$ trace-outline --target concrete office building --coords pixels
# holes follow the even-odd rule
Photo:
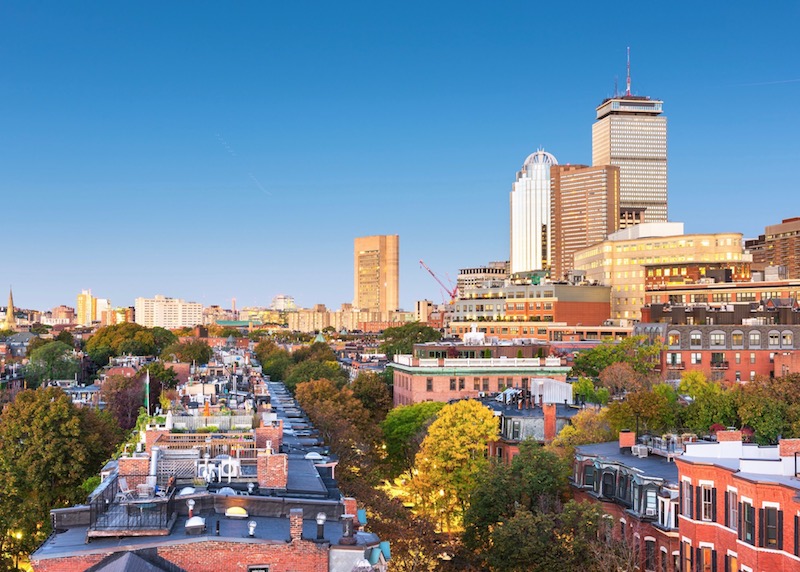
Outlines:
[[[587,280],[611,287],[611,319],[640,321],[645,298],[646,265],[698,262],[726,262],[734,266],[750,258],[742,250],[742,235],[738,233],[698,234],[683,235],[683,223],[644,223],[610,234],[607,240],[576,252],[574,256],[575,269],[584,271]]]
[[[393,312],[399,309],[399,235],[376,235],[356,238],[354,242],[354,307],[363,310],[383,312]]]
[[[633,220],[642,214],[644,222],[667,222],[667,119],[661,115],[663,102],[645,97],[630,95],[630,84],[626,95],[606,99],[596,108],[597,119],[592,128],[592,162],[595,167],[610,165],[620,167],[620,210]]]
[[[753,255],[753,270],[763,271],[770,266],[780,265],[786,267],[786,278],[793,279],[800,278],[800,217],[784,219],[781,223],[765,227],[765,234],[746,242],[746,247]]]
[[[157,295],[153,298],[135,298],[135,323],[147,327],[160,327],[168,329],[175,329],[185,327],[192,327],[203,324],[203,304],[194,302],[186,302],[185,300],[166,297],[162,295]]]
[[[618,230],[620,226],[619,199],[619,167],[611,166],[589,167],[582,165],[556,165],[551,168],[551,219],[553,244],[552,249],[552,279],[557,280],[565,278],[574,268],[573,257],[575,252],[604,240],[610,234]]]
[[[90,326],[97,318],[97,298],[93,297],[91,290],[83,290],[77,297],[77,309],[75,318],[78,325]]]
[[[480,285],[489,280],[505,280],[509,275],[509,269],[510,263],[507,261],[494,261],[489,263],[485,266],[460,269],[457,279],[457,293],[459,298],[463,298],[465,294],[466,289]]]
[[[549,268],[551,263],[551,253],[552,245],[550,219],[550,167],[559,163],[552,154],[540,150],[528,156],[517,176],[510,195],[510,269],[513,274]]]

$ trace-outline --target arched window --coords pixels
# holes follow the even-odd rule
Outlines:
[[[750,331],[748,341],[750,348],[761,348],[761,333],[758,331]]]

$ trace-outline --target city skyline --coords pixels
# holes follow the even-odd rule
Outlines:
[[[295,6],[244,4],[221,8],[203,4],[115,6],[100,4],[71,5],[8,3],[2,8],[4,80],[0,92],[6,113],[0,181],[6,200],[5,234],[17,243],[7,249],[4,277],[14,287],[16,307],[45,309],[73,302],[85,288],[117,305],[132,305],[135,298],[159,293],[205,304],[267,305],[277,293],[290,293],[301,307],[320,302],[334,308],[353,299],[351,244],[356,236],[396,233],[403,238],[401,307],[412,310],[415,299],[441,300],[440,288],[416,262],[422,258],[442,277],[507,257],[509,184],[524,158],[542,146],[566,164],[591,164],[591,127],[599,103],[624,87],[626,47],[631,46],[632,93],[662,100],[669,120],[669,220],[686,222],[686,232],[740,232],[750,239],[797,212],[786,212],[800,181],[796,168],[800,73],[791,57],[800,46],[792,25],[800,11],[796,3],[780,2],[761,12],[741,1],[693,11],[691,20],[676,6],[644,6],[634,14],[537,7],[537,16],[554,24],[530,34],[525,2],[485,8],[443,3],[431,6],[413,2],[393,10],[364,3],[316,7],[310,12]],[[549,55],[552,64],[529,74],[535,54]]]

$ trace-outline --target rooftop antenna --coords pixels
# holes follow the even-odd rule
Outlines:
[[[614,76],[614,84],[613,97],[616,98],[619,96],[618,87],[618,76]]]
[[[626,96],[631,96],[631,85],[630,62],[630,47],[627,47],[627,71],[626,92]]]

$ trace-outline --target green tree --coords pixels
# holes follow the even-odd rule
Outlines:
[[[575,447],[586,444],[608,442],[617,438],[617,433],[611,427],[606,417],[607,409],[594,409],[588,408],[579,412],[571,419],[570,424],[563,428],[549,445],[548,449],[555,451],[563,458],[571,461],[574,457]]]
[[[628,394],[624,401],[613,402],[608,408],[607,418],[611,427],[617,432],[623,429],[634,429],[638,427],[640,433],[645,432],[661,433],[674,430],[677,424],[675,404],[670,402],[669,397],[663,393],[647,390],[643,390]]]
[[[373,423],[380,424],[385,418],[392,406],[392,400],[387,386],[383,380],[378,374],[370,372],[362,372],[351,382],[350,387],[354,395],[364,406]]]
[[[289,368],[285,381],[285,385],[290,391],[294,392],[296,387],[301,383],[308,381],[320,379],[328,379],[334,382],[340,387],[344,385],[348,380],[347,374],[339,366],[337,362],[322,362],[313,360],[309,360],[297,364]]]
[[[77,373],[79,369],[78,361],[73,354],[73,348],[62,342],[54,341],[33,350],[30,355],[30,362],[26,370],[29,384],[36,386],[44,382],[53,380],[72,379]]]
[[[401,326],[388,328],[383,332],[382,339],[383,340],[379,347],[380,352],[385,353],[390,360],[397,354],[412,354],[413,344],[441,340],[441,333],[437,330],[418,322],[412,322]]]
[[[71,347],[75,347],[75,341],[74,337],[70,332],[66,330],[62,330],[54,339],[64,343]]]
[[[592,379],[581,376],[578,381],[573,383],[573,393],[577,398],[581,398],[586,402],[601,405],[607,404],[610,397],[610,391],[604,387],[596,387]]]
[[[169,331],[161,327],[149,328],[133,323],[128,322],[100,328],[86,343],[86,350],[92,360],[100,366],[108,364],[108,358],[125,354],[142,355],[159,355],[166,346],[177,342],[177,337]]]
[[[381,424],[384,436],[387,459],[390,466],[390,476],[395,477],[403,473],[412,474],[416,455],[423,440],[427,433],[427,428],[445,404],[441,402],[430,401],[400,406],[389,411],[385,419]]]
[[[52,387],[25,391],[18,395],[14,402],[6,406],[0,419],[0,493],[0,530],[20,530],[28,550],[38,545],[50,532],[49,511],[54,508],[70,506],[86,499],[80,485],[90,476],[99,471],[105,461],[113,452],[121,438],[120,430],[109,416],[89,408],[76,408],[60,389]]]
[[[46,334],[50,332],[51,327],[42,324],[37,322],[31,325],[30,330],[31,333],[38,335]]]
[[[485,467],[478,479],[478,483],[471,496],[471,502],[464,516],[464,543],[468,549],[479,552],[489,543],[491,531],[500,523],[512,517],[518,509],[530,511],[539,511],[544,507],[555,506],[567,489],[567,480],[570,470],[569,461],[542,447],[532,440],[521,442],[519,454],[514,457],[510,466],[500,463]]]
[[[172,361],[174,355],[180,362],[186,363],[207,364],[213,356],[213,351],[209,345],[204,341],[199,339],[182,342],[177,342],[169,345],[162,350],[161,359],[167,361]]]
[[[469,504],[470,497],[477,483],[477,476],[488,464],[485,453],[488,442],[498,437],[498,422],[491,410],[476,400],[461,400],[443,407],[431,425],[416,457],[415,464],[418,474],[411,485],[422,510],[450,528],[453,523],[458,523]]]
[[[594,348],[579,353],[575,358],[571,375],[578,376],[582,375],[597,379],[603,370],[614,363],[623,362],[628,363],[636,373],[643,376],[651,376],[659,361],[663,344],[650,341],[646,336],[632,336],[619,341],[605,341]]]

